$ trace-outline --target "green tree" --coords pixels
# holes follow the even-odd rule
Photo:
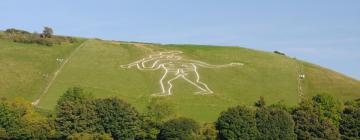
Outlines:
[[[317,139],[327,139],[331,140],[336,139],[340,139],[340,135],[336,125],[333,124],[331,119],[327,118],[321,118],[322,114],[318,103],[316,103],[312,100],[309,100],[305,99],[305,100],[301,102],[299,107],[295,108],[292,113],[294,122],[295,122],[295,133],[297,134],[297,138],[300,140]]]
[[[16,129],[18,118],[14,111],[12,111],[10,107],[6,103],[2,102],[0,102],[0,135],[0,139],[8,139],[10,137],[9,134],[12,131],[16,130]]]
[[[274,139],[280,140],[278,139],[294,140],[296,139],[296,135],[294,132],[294,125],[295,125],[291,115],[287,112],[284,110],[277,108],[267,107],[269,108],[259,108],[256,113],[256,122],[257,128],[259,132],[259,136],[258,139],[268,140],[269,139]]]
[[[265,100],[263,96],[260,96],[260,98],[256,103],[255,101],[255,106],[260,108],[265,107],[265,104],[266,106]]]
[[[92,101],[93,97],[89,93],[85,93],[81,88],[76,87],[70,88],[62,95],[58,101],[56,108],[56,116],[55,120],[56,124],[56,129],[60,132],[63,137],[65,137],[74,133],[88,132],[92,132],[99,131],[100,128],[98,124],[99,120],[96,115],[95,107]]]
[[[111,135],[107,134],[97,133],[75,133],[67,137],[68,140],[112,140],[112,139]]]
[[[156,122],[159,123],[173,117],[175,117],[175,105],[167,100],[163,98],[152,98],[149,103],[147,107],[147,115]]]
[[[157,136],[160,132],[160,128],[162,124],[165,121],[171,118],[175,118],[175,105],[171,102],[167,100],[168,99],[153,97],[150,101],[146,107],[146,111],[142,116],[142,130],[140,134],[137,139],[144,139],[148,140],[152,139],[153,140],[157,139]]]
[[[360,139],[360,99],[354,100],[356,101],[346,103],[346,106],[343,112],[342,113],[342,119],[340,122],[340,132],[342,135],[342,139],[349,140],[353,140]]]
[[[9,139],[9,137],[7,133],[5,128],[0,127],[0,139]]]
[[[236,106],[238,107],[233,107],[224,112],[222,112],[216,123],[216,126],[219,132],[219,138],[222,139],[254,139],[258,136],[258,131],[256,126],[256,122],[255,115],[254,111],[244,106]]]
[[[129,104],[123,101],[116,98],[109,98],[105,99],[96,99],[95,102],[96,109],[97,115],[100,120],[100,125],[104,128],[105,132],[111,134],[114,139],[135,139],[136,135],[140,132],[141,126],[140,117],[138,112]]]
[[[164,123],[160,131],[158,138],[160,140],[194,140],[198,139],[199,129],[199,124],[195,121],[191,119],[185,118],[174,118],[176,119],[172,119]]]
[[[339,122],[341,118],[341,113],[343,109],[343,107],[342,103],[338,100],[328,95],[317,95],[312,98],[312,99],[314,102],[320,109],[320,119],[322,120],[326,119],[330,119],[334,125],[335,124],[338,128],[339,125]]]
[[[156,140],[157,138],[157,136],[160,132],[161,125],[162,123],[155,122],[153,119],[146,115],[142,115],[141,118],[141,130],[138,134],[136,138],[136,139],[141,140]]]
[[[35,111],[34,106],[32,106],[30,102],[22,98],[19,99],[14,99],[16,100],[12,101],[11,106],[17,113],[17,114],[21,114],[20,121],[20,123],[19,123],[21,127],[19,132],[23,132],[21,134],[22,140],[23,138],[36,139],[46,139],[51,137],[55,132],[55,128],[53,123],[52,120],[48,119],[47,117],[43,116]]]
[[[23,99],[16,99],[5,103],[1,103],[0,108],[0,128],[2,128],[3,137],[6,137],[10,139],[45,139],[50,138],[51,134],[55,133],[54,128],[51,122],[48,118],[42,116],[36,112],[29,102]]]
[[[43,31],[41,35],[41,37],[46,38],[51,38],[53,34],[53,29],[51,27],[47,27],[45,26]]]
[[[215,140],[217,139],[218,131],[217,132],[216,127],[214,123],[205,123],[200,129],[200,139],[203,140]]]

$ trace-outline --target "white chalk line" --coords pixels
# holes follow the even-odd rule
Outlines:
[[[84,46],[86,42],[89,42],[87,41],[86,41],[84,42],[75,49],[63,63],[61,63],[60,67],[59,67],[56,72],[55,70],[54,76],[51,78],[50,82],[48,82],[47,86],[45,88],[38,98],[38,100],[37,98],[34,102],[30,103],[35,106],[37,106],[39,103],[42,97],[46,94],[53,83],[56,79],[57,77],[64,67],[74,55],[78,50]]]
[[[214,65],[210,64],[197,60],[192,60],[184,59],[178,55],[184,53],[181,51],[171,51],[167,52],[161,52],[157,54],[151,55],[147,57],[126,65],[121,65],[122,68],[130,68],[135,66],[139,70],[155,70],[164,69],[165,71],[159,82],[160,83],[161,93],[152,95],[159,96],[172,95],[172,90],[173,86],[172,81],[173,81],[179,78],[183,79],[200,90],[200,91],[195,93],[202,94],[211,94],[214,92],[204,82],[200,81],[200,76],[198,72],[198,66],[205,68],[221,68],[233,66],[242,66],[242,63],[232,63],[221,65]],[[186,76],[189,74],[195,74],[195,79],[191,80],[193,77]],[[146,65],[147,63],[151,63],[150,67]],[[170,76],[170,79],[166,80],[164,79]]]
[[[303,86],[303,82],[305,77],[305,73],[303,69],[303,64],[297,60],[295,60],[297,71],[297,76],[298,74],[297,81],[297,92],[300,98],[299,101],[300,103],[302,99],[301,99],[304,95]]]

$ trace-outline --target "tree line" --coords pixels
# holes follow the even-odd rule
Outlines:
[[[348,101],[343,103],[339,100],[327,95],[317,95],[311,98],[304,99],[296,107],[289,107],[281,102],[275,104],[267,105],[264,98],[261,97],[253,106],[247,106],[241,105],[229,108],[221,113],[215,122],[202,124],[190,118],[179,117],[176,113],[174,104],[162,98],[153,98],[147,106],[143,113],[138,112],[135,108],[126,102],[115,97],[107,98],[94,98],[91,93],[85,92],[82,88],[74,87],[67,90],[60,98],[57,102],[56,108],[54,113],[48,113],[37,109],[32,106],[25,99],[15,99],[13,100],[1,99],[0,104],[0,139],[76,139],[107,140],[113,139],[120,140],[126,139],[147,140],[229,140],[252,139],[261,140],[276,139],[293,140],[324,139],[335,140],[339,139],[350,140],[360,139],[360,99]]]
[[[51,27],[47,27],[45,26],[41,34],[36,32],[32,33],[27,31],[13,28],[7,29],[5,30],[3,34],[0,34],[0,39],[5,39],[20,43],[32,44],[36,44],[48,46],[59,45],[63,44],[74,43],[78,41],[76,39],[71,37],[67,37],[55,35],[53,30]]]

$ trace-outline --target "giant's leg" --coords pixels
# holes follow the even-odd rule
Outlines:
[[[192,71],[187,71],[185,75],[183,75],[183,78],[187,81],[195,86],[202,91],[200,91],[196,93],[204,94],[208,94],[213,93],[213,91],[209,89],[207,85],[204,83],[200,81],[200,77],[196,70]]]
[[[165,70],[165,72],[161,79],[160,78],[161,93],[157,94],[154,95],[158,95],[160,96],[167,95],[172,95],[171,90],[173,86],[171,82],[176,79],[180,77],[182,75],[177,75],[177,73],[172,71],[169,71]]]

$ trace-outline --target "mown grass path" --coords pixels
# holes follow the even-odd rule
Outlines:
[[[42,97],[46,94],[53,83],[56,79],[59,73],[61,73],[61,72],[64,67],[71,59],[76,53],[77,52],[84,46],[85,46],[86,43],[90,41],[88,40],[86,41],[85,41],[76,48],[68,57],[69,58],[66,58],[64,62],[62,62],[60,66],[55,72],[52,78],[51,79],[47,84],[47,85],[43,91],[37,99],[33,102],[32,101],[32,105],[37,106],[39,103]]]

